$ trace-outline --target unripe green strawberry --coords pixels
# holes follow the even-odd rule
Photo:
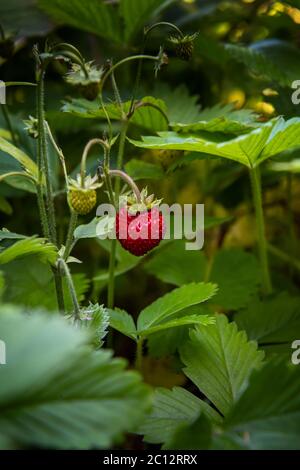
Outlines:
[[[76,64],[72,64],[72,69],[66,74],[65,78],[68,83],[76,87],[79,91],[83,97],[91,101],[97,98],[99,91],[100,84],[103,73],[103,68],[99,68],[91,62],[87,62],[85,65],[85,73],[80,65]]]
[[[189,41],[187,42],[183,42],[180,44],[178,44],[175,50],[176,55],[183,60],[187,61],[191,58],[193,54],[194,46],[193,42]]]
[[[84,215],[88,214],[92,210],[96,204],[97,198],[95,189],[71,189],[69,192],[69,203],[71,207],[77,214]]]
[[[169,39],[171,43],[175,46],[175,54],[181,59],[186,61],[190,60],[193,54],[194,48],[194,41],[199,33],[195,33],[195,34],[183,36],[170,37]]]
[[[102,186],[102,182],[98,182],[98,176],[91,177],[90,175],[86,176],[82,179],[80,174],[78,174],[76,179],[69,179],[68,196],[68,201],[69,205],[73,211],[80,215],[85,215],[89,213],[95,207],[97,200],[96,189]]]

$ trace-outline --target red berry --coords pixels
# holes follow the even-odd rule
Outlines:
[[[120,209],[116,216],[116,235],[123,248],[136,256],[142,256],[158,245],[163,237],[165,229],[164,218],[157,207],[148,210],[134,215],[129,214],[126,207]]]

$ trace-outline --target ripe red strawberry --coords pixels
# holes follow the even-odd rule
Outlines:
[[[165,229],[164,218],[157,207],[140,212],[133,215],[129,213],[127,207],[122,207],[116,216],[116,235],[123,248],[136,256],[142,256],[158,245],[163,237]]]

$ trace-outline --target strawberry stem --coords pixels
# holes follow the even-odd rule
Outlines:
[[[125,181],[125,183],[129,185],[133,191],[136,197],[138,203],[141,203],[142,201],[141,194],[137,186],[131,177],[126,173],[120,170],[109,170],[108,174],[111,176],[114,176],[119,177]]]
[[[103,147],[105,152],[107,149],[107,143],[103,140],[98,138],[94,138],[89,141],[84,148],[81,161],[81,169],[80,173],[81,177],[81,188],[85,188],[86,167],[86,162],[88,154],[90,150],[94,145],[99,144]]]

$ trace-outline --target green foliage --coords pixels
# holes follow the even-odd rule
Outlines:
[[[75,320],[71,318],[75,325],[88,330],[92,335],[92,343],[97,349],[103,345],[103,341],[102,341],[108,332],[108,327],[110,323],[108,310],[102,305],[97,304],[93,304],[90,302],[88,306],[80,308],[80,321]]]
[[[140,429],[140,433],[144,434],[144,438],[146,442],[155,443],[168,442],[172,436],[175,430],[180,426],[192,423],[196,416],[202,413],[217,423],[221,421],[221,418],[216,411],[211,408],[208,404],[183,388],[176,387],[171,390],[163,389],[157,389],[154,396],[154,403],[152,412]]]
[[[86,345],[88,336],[67,325],[65,321],[55,316],[51,318],[44,316],[40,311],[27,316],[16,308],[2,306],[0,314],[1,336],[6,343],[9,354],[6,366],[0,369],[1,383],[0,387],[1,433],[8,442],[13,442],[13,447],[27,447],[34,446],[50,448],[72,448],[107,447],[120,437],[121,432],[133,430],[140,422],[144,413],[149,406],[149,396],[147,388],[141,384],[138,374],[124,371],[125,364],[123,360],[111,359],[111,354],[107,351],[92,352]],[[30,363],[30,367],[23,366]]]
[[[246,385],[252,370],[261,366],[263,354],[257,350],[257,346],[255,342],[248,342],[244,331],[238,331],[237,326],[233,323],[229,323],[225,316],[221,315],[217,315],[215,325],[211,325],[204,329],[198,329],[190,332],[190,341],[184,345],[181,351],[181,358],[185,366],[184,372],[188,376],[223,415],[227,416],[232,407],[237,400]]]
[[[239,432],[247,430],[248,436],[248,446],[252,449],[299,449],[300,438],[300,403],[298,391],[300,384],[300,380],[299,371],[296,366],[287,366],[284,360],[275,358],[262,369],[251,377],[249,386],[240,397],[238,401],[233,408],[225,423],[226,428],[233,429]]]
[[[53,312],[57,307],[57,303],[53,278],[53,274],[49,265],[41,262],[36,255],[21,258],[18,258],[11,262],[1,266],[1,270],[4,275],[6,288],[3,297],[4,301],[26,306],[27,307],[42,307]],[[73,276],[77,296],[79,301],[82,301],[89,287],[90,283],[86,276],[82,273],[78,273]],[[72,304],[69,292],[64,278],[63,285],[67,311],[72,311]]]
[[[0,150],[6,154],[7,154],[16,160],[21,164],[25,171],[25,175],[28,174],[35,178],[36,180],[38,172],[37,166],[33,160],[26,154],[22,150],[15,146],[10,142],[1,137],[0,138]]]
[[[285,292],[283,292],[274,296],[270,299],[265,300],[255,299],[244,309],[235,315],[235,320],[239,328],[245,330],[249,338],[255,340],[264,345],[279,343],[287,343],[287,349],[290,354],[290,345],[294,339],[300,337],[300,311],[299,313],[300,298],[296,296],[292,296]]]
[[[55,0],[50,2],[46,0],[38,0],[39,6],[52,17],[60,23],[64,23],[75,27],[85,31],[93,33],[106,39],[117,42],[121,42],[122,35],[120,18],[116,15],[114,7],[101,0],[86,0],[84,3],[79,0]]]
[[[137,327],[135,326],[133,318],[125,311],[118,309],[114,311],[109,310],[111,320],[110,321],[111,326],[117,330],[135,340],[139,337],[146,337],[160,331],[183,326],[196,324],[206,326],[214,323],[214,317],[205,315],[200,311],[195,314],[187,308],[206,301],[214,295],[217,289],[216,285],[208,283],[191,283],[183,286],[170,292],[162,297],[159,298],[140,312],[137,322]]]
[[[159,110],[155,109],[152,105],[159,107],[162,111],[166,112],[166,107],[163,100],[157,99],[151,96],[147,96],[138,101],[144,106],[139,107],[134,113],[131,119],[131,123],[144,129],[154,131],[166,130],[168,127],[166,120]],[[105,112],[102,107],[100,100],[90,101],[83,99],[73,99],[72,101],[65,103],[62,109],[63,112],[70,113],[75,116],[88,119],[105,119]],[[122,110],[117,103],[110,103],[104,106],[111,120],[120,120],[122,115]],[[127,101],[122,104],[124,112],[128,112],[132,101]]]
[[[174,132],[160,132],[158,136],[144,137],[142,141],[137,141],[131,140],[131,143],[138,147],[156,149],[166,149],[195,151],[217,156],[227,159],[236,161],[250,168],[258,166],[261,162],[286,150],[299,147],[300,143],[299,136],[300,122],[299,118],[294,118],[286,121],[282,118],[276,118],[245,134],[228,140],[223,139],[217,134],[212,134],[209,138],[201,133],[193,134],[182,134]],[[284,140],[282,137],[284,132]]]
[[[161,9],[163,3],[170,3],[159,0],[120,0],[120,13],[124,20],[125,24],[125,40],[128,41],[142,28],[147,21],[150,16],[154,16],[156,10]]]
[[[217,287],[216,285],[208,283],[191,283],[174,290],[162,297],[158,299],[141,311],[137,321],[138,332],[143,334],[147,330],[154,327],[154,326],[161,325],[174,318],[176,314],[190,306],[198,304],[211,298],[216,293]]]
[[[245,65],[249,71],[253,73],[259,78],[276,82],[283,86],[290,86],[293,81],[299,78],[299,63],[300,57],[299,50],[295,47],[287,42],[275,39],[268,39],[270,40],[260,41],[253,44],[249,47],[245,47],[229,44],[225,45],[225,52],[228,54],[227,57]]]
[[[42,238],[29,237],[31,238],[25,238],[17,241],[11,246],[1,251],[0,256],[0,264],[5,264],[10,262],[17,258],[34,254],[38,256],[41,261],[45,262],[49,262],[50,264],[54,264],[57,258],[57,251],[54,245],[53,245]]]
[[[187,449],[195,450],[208,449],[210,446],[212,437],[211,430],[211,425],[208,419],[202,414],[192,422],[188,424],[184,424],[177,426],[170,438],[163,447],[164,449],[189,450]]]
[[[203,131],[217,133],[217,132],[227,134],[237,134],[237,135],[245,133],[258,126],[258,122],[255,122],[256,115],[251,111],[246,109],[240,110],[234,110],[233,104],[223,105],[218,104],[211,108],[205,108],[200,111],[194,121],[184,122],[171,122],[170,127],[174,130],[178,132],[190,133],[194,132]]]
[[[161,167],[157,165],[132,158],[125,166],[125,170],[134,180],[147,179],[160,179],[163,177],[164,173]]]
[[[125,311],[117,308],[113,310],[108,308],[109,317],[110,321],[110,326],[125,335],[132,339],[137,340],[137,335],[136,326],[132,316]]]
[[[129,42],[136,33],[141,30],[150,16],[154,16],[157,12],[170,3],[169,1],[161,2],[161,0],[121,0],[119,5],[112,5],[102,0],[86,0],[84,5],[78,0],[55,0],[50,3],[46,0],[38,0],[39,6],[51,16],[60,23],[64,23],[97,35],[117,43],[122,43],[123,40]],[[122,26],[124,21],[124,29]]]
[[[212,263],[209,279],[217,284],[219,289],[212,302],[217,304],[228,310],[237,310],[248,304],[254,294],[256,294],[260,285],[260,271],[258,262],[254,255],[243,251],[239,249],[226,249],[218,251]]]
[[[180,286],[193,281],[198,282],[204,279],[209,269],[209,279],[218,285],[218,291],[212,300],[213,304],[219,305],[226,309],[238,310],[247,304],[258,289],[260,276],[258,263],[254,255],[250,254],[238,249],[222,250],[218,251],[212,261],[206,260],[205,256],[202,251],[186,251],[184,241],[177,240],[170,243],[157,252],[152,257],[145,265],[146,271],[161,280],[168,283]]]

